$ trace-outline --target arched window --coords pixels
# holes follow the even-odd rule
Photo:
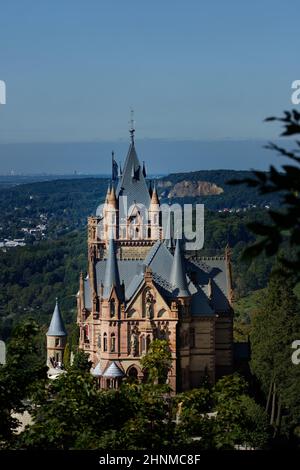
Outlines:
[[[101,348],[101,334],[98,335],[97,345],[100,350]]]
[[[116,341],[115,334],[113,333],[111,334],[110,343],[110,350],[111,352],[115,352],[116,348]]]
[[[116,311],[115,303],[115,299],[111,299],[110,304],[110,316],[113,317],[115,316],[115,309]]]
[[[107,333],[104,333],[103,338],[103,351],[106,352],[107,350]]]
[[[135,367],[131,367],[128,372],[128,377],[129,377],[134,381],[136,381],[138,376],[138,372],[136,368]]]
[[[59,347],[60,345],[60,338],[55,338],[55,347]]]

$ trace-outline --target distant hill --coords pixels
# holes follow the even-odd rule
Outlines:
[[[76,177],[23,184],[19,182],[17,186],[0,188],[0,238],[22,238],[25,229],[33,229],[40,224],[40,216],[47,222],[46,239],[78,228],[85,227],[87,217],[95,213],[98,205],[103,202],[107,189],[109,178],[97,177]],[[214,170],[185,173],[171,174],[167,176],[155,179],[160,194],[163,202],[193,203],[197,202],[204,203],[206,208],[210,210],[238,209],[256,206],[256,207],[275,206],[279,204],[279,196],[271,193],[266,197],[261,197],[256,190],[241,185],[233,186],[228,184],[228,180],[235,178],[241,178],[251,175],[250,171]]]
[[[274,206],[278,206],[281,197],[277,194],[272,194],[262,197],[255,188],[249,188],[244,185],[233,186],[227,183],[233,179],[242,179],[252,175],[252,171],[218,170],[203,170],[199,171],[186,173],[174,173],[160,179],[157,184],[160,196],[166,201],[174,200],[180,203],[201,202],[209,209],[213,210],[232,209],[237,209],[256,205],[257,207]]]

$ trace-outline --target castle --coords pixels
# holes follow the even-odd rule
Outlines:
[[[130,147],[122,171],[118,172],[118,166],[113,158],[113,168],[112,181],[108,188],[105,203],[97,209],[96,215],[88,218],[88,276],[80,275],[79,290],[77,297],[77,321],[80,332],[79,347],[88,354],[93,364],[92,374],[98,378],[100,388],[117,388],[125,377],[130,377],[143,382],[145,373],[141,368],[140,359],[148,350],[152,340],[156,338],[168,340],[172,358],[172,366],[169,373],[168,382],[174,392],[197,387],[204,375],[208,375],[213,383],[219,377],[232,371],[233,321],[230,253],[227,248],[223,257],[200,257],[198,253],[192,255],[185,251],[184,240],[175,240],[169,225],[168,237],[163,227],[158,194],[155,186],[147,183],[145,165],[141,166],[136,151],[132,126]],[[62,352],[65,342],[65,332],[59,310],[57,305],[48,334],[48,361],[55,356],[56,363],[62,361]]]

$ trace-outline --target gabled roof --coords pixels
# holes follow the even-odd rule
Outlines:
[[[67,334],[62,317],[60,311],[58,304],[58,302],[56,299],[56,303],[52,317],[49,328],[47,332],[47,336],[67,336]]]
[[[112,378],[122,377],[125,375],[124,373],[115,362],[112,362],[109,366],[105,371],[103,375],[103,377],[107,377]]]
[[[136,153],[134,142],[133,141],[130,145],[128,153],[125,162],[122,175],[120,179],[118,184],[116,193],[117,197],[122,196],[127,196],[127,206],[128,210],[134,203],[143,204],[148,210],[150,203],[150,197],[149,192],[144,175],[143,174],[143,170]]]

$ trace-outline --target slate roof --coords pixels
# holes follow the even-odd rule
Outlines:
[[[95,367],[95,368],[91,370],[92,375],[96,376],[94,377],[99,377],[103,375],[103,373],[101,368],[100,361]]]
[[[167,301],[178,296],[180,289],[184,291],[185,295],[191,295],[191,310],[193,315],[213,315],[215,311],[227,311],[230,307],[228,300],[228,293],[226,267],[225,258],[186,259],[182,254],[181,263],[181,268],[183,272],[181,277],[175,276],[175,280],[179,285],[173,285],[174,279],[171,275],[174,269],[174,263],[178,267],[179,263],[178,258],[176,262],[176,249],[173,256],[164,242],[157,241],[150,250],[144,260],[123,260],[117,259],[116,263],[119,275],[119,281],[124,281],[125,291],[125,301],[128,303],[132,298],[144,281],[144,275],[147,265],[151,268],[154,282],[158,290],[163,297]],[[107,260],[101,260],[96,263],[96,281],[97,286],[104,284]],[[91,296],[89,282],[87,277],[84,284],[85,289],[84,296],[86,308],[91,308]],[[209,297],[209,291],[208,287],[209,279],[211,279],[212,295],[211,300]]]
[[[177,240],[171,271],[170,276],[170,281],[176,292],[178,297],[189,297],[190,293],[188,290],[184,262],[181,251],[180,244],[180,240]]]
[[[58,303],[56,299],[56,303],[52,317],[49,328],[47,332],[47,336],[67,336],[67,334],[62,317],[60,311]]]
[[[115,242],[113,238],[109,242],[109,246],[105,269],[105,275],[103,285],[104,286],[103,293],[103,298],[108,299],[111,293],[112,288],[114,287],[119,295],[121,294],[121,287],[120,282],[118,265],[116,257],[115,246]]]
[[[142,167],[138,159],[137,154],[135,148],[134,141],[130,145],[128,153],[125,162],[121,178],[119,180],[116,192],[117,197],[122,196],[127,196],[127,207],[130,208],[134,203],[143,204],[148,210],[150,203],[150,197],[149,192],[145,178],[143,174]]]
[[[103,375],[103,377],[113,378],[122,377],[125,375],[124,373],[118,366],[115,362],[112,362],[109,366],[105,371]]]

